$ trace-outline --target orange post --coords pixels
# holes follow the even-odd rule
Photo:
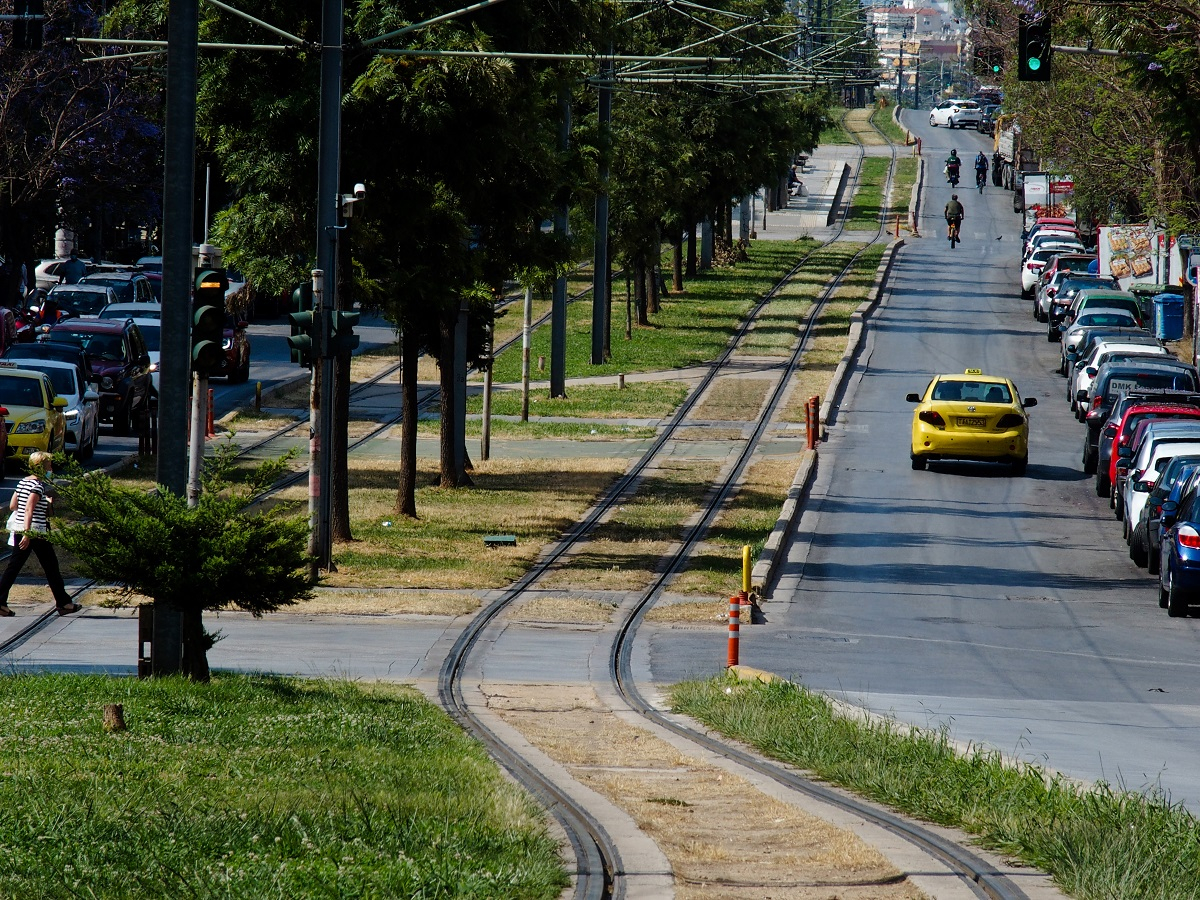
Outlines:
[[[807,449],[815,449],[819,436],[820,426],[819,413],[820,397],[815,395],[808,399],[806,406],[806,422],[807,434],[806,443]]]
[[[920,156],[922,152],[922,138],[918,137],[915,143],[915,147],[916,155]]]
[[[900,237],[900,216],[897,214],[895,217],[895,236]]]
[[[730,598],[728,639],[727,662],[727,667],[737,666],[739,662],[740,607],[741,603],[740,595],[735,595]]]

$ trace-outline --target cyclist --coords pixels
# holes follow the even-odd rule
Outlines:
[[[977,186],[981,187],[985,184],[988,172],[989,164],[987,157],[981,150],[975,160],[975,168],[977,180]]]
[[[961,166],[961,159],[958,157],[956,149],[952,149],[948,158],[947,158],[944,170],[950,184],[957,185],[959,179]]]
[[[957,194],[953,194],[951,200],[946,204],[944,213],[948,226],[948,238],[952,235],[954,231],[958,230],[964,215],[964,210],[962,205],[958,200]]]

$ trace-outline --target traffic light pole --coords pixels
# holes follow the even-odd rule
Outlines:
[[[189,508],[194,508],[198,505],[201,492],[201,472],[204,453],[208,398],[208,379],[206,374],[198,371],[193,374],[189,450],[189,456],[187,490],[187,504]]]
[[[320,368],[314,359],[310,377],[309,449],[310,458],[309,477],[309,530],[310,581],[316,584],[322,560],[321,526],[322,498],[322,474],[324,466],[324,455],[322,451],[322,427],[321,380],[323,376],[323,364]],[[325,306],[325,286],[324,273],[316,268],[312,274],[313,324],[319,329]],[[322,342],[317,331],[318,345]]]

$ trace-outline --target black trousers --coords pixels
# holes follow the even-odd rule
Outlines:
[[[66,590],[53,545],[47,539],[30,536],[29,546],[23,549],[19,546],[14,547],[7,567],[0,577],[0,605],[7,605],[7,599],[12,586],[31,553],[35,554],[44,571],[57,606],[64,607],[72,602]]]

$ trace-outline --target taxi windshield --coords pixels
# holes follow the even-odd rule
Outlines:
[[[40,407],[44,406],[40,382],[34,377],[24,377],[0,373],[0,404],[8,406]]]
[[[1013,398],[1006,384],[991,382],[960,381],[940,381],[934,391],[933,400],[993,403],[1011,403]]]

